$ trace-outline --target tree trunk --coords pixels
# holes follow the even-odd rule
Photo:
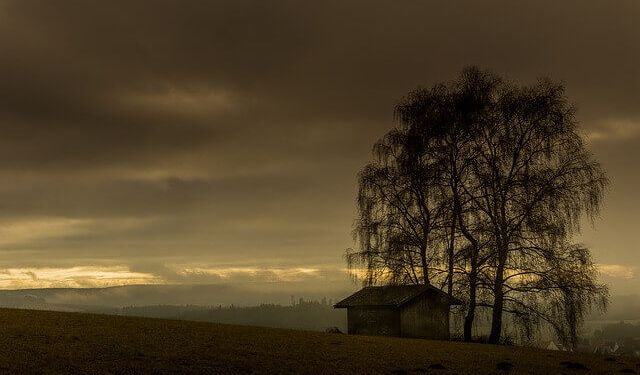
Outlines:
[[[423,273],[423,280],[425,285],[430,285],[427,256],[427,246],[428,245],[424,244],[420,246],[420,252],[421,262]]]
[[[494,293],[496,294],[493,307],[492,316],[492,321],[490,334],[489,339],[489,343],[494,344],[499,344],[501,336],[502,324],[503,302],[503,298],[502,287],[500,284],[500,290],[495,290]],[[496,285],[496,289],[498,288]]]
[[[468,342],[472,340],[472,330],[474,322],[475,316],[476,305],[477,279],[477,267],[476,262],[472,260],[472,264],[469,276],[469,303],[466,314],[464,322],[464,340]]]
[[[449,159],[452,167],[451,170],[452,171],[451,175],[452,179],[450,181],[451,195],[453,199],[452,203],[451,222],[451,227],[449,248],[448,261],[448,295],[453,296],[454,259],[455,253],[455,247],[456,223],[461,215],[461,209],[459,201],[458,183],[458,175],[455,155],[453,149],[452,150]]]
[[[469,303],[464,321],[464,330],[463,332],[465,341],[472,341],[472,332],[475,319],[475,313],[477,305],[477,284],[480,250],[478,241],[467,228],[463,219],[462,212],[457,195],[457,191],[454,191],[454,212],[457,217],[460,231],[463,235],[471,244],[471,253],[469,258],[471,263],[471,269],[469,273]]]
[[[495,344],[499,344],[501,336],[504,301],[504,291],[503,287],[504,283],[504,273],[507,255],[507,249],[502,245],[499,251],[499,258],[494,283],[494,301],[492,315],[492,320],[489,343]]]
[[[455,245],[456,223],[456,216],[455,211],[452,216],[450,238],[448,253],[448,282],[447,291],[449,296],[453,296],[453,287],[454,265]]]

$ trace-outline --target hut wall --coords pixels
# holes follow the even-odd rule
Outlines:
[[[372,335],[400,336],[400,312],[396,309],[389,307],[383,307],[358,306],[354,307],[349,307],[347,312],[348,322],[348,334]]]
[[[443,299],[435,297],[427,298],[418,298],[404,306],[401,311],[401,336],[406,337],[441,339],[449,339],[449,306]]]

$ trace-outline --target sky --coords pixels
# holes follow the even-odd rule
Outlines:
[[[454,79],[465,66],[476,65],[526,85],[543,76],[564,83],[590,148],[606,169],[612,181],[600,219],[586,223],[578,240],[590,246],[603,278],[616,294],[634,293],[640,286],[640,248],[637,239],[640,223],[640,99],[640,1],[508,1],[275,1],[0,0],[0,289],[35,287],[81,287],[149,283],[290,282],[320,285],[353,285],[345,271],[344,250],[355,245],[350,234],[355,213],[356,172],[371,158],[371,145],[394,125],[393,106],[412,89]]]

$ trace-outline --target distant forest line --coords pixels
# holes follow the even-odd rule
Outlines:
[[[343,311],[335,310],[330,302],[326,299],[318,301],[307,301],[301,299],[288,306],[276,304],[263,304],[256,306],[208,306],[186,305],[182,306],[170,305],[136,306],[130,306],[114,309],[107,309],[100,312],[119,315],[212,322],[217,323],[258,326],[304,330],[321,331],[336,327],[342,332],[346,332],[346,317]]]

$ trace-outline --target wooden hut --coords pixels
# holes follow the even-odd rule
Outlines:
[[[366,287],[337,303],[334,308],[347,308],[348,334],[377,335],[438,339],[449,339],[449,313],[451,305],[458,305],[462,303],[439,289],[429,285],[394,285],[384,286]]]

